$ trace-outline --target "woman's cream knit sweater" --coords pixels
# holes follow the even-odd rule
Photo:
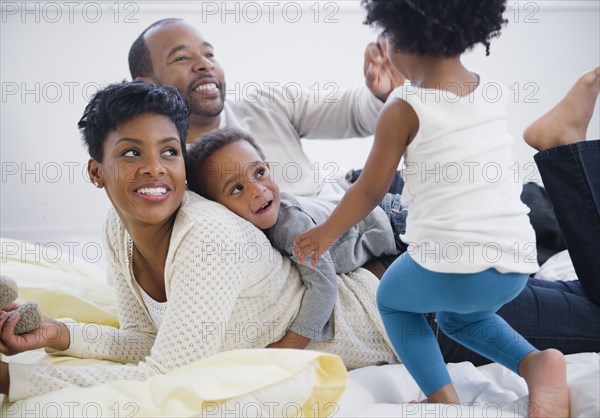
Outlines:
[[[104,235],[109,271],[117,292],[120,328],[68,323],[72,346],[61,354],[85,358],[104,359],[127,364],[114,366],[96,366],[10,365],[11,390],[9,399],[13,401],[70,386],[86,387],[109,381],[129,379],[142,380],[156,373],[163,373],[226,350],[263,347],[281,338],[297,313],[305,290],[298,271],[274,249],[261,231],[218,204],[187,192],[174,224],[165,269],[165,283],[168,307],[160,328],[156,329],[134,281],[129,254],[130,237],[113,210],[105,225]],[[386,336],[375,302],[377,279],[366,270],[360,269],[355,272],[339,276],[338,297],[334,310],[335,336],[333,340],[312,343],[306,348],[338,354],[349,369],[370,365],[398,362]]]

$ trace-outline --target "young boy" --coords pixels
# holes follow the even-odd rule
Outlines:
[[[242,131],[231,129],[220,129],[206,134],[188,149],[187,160],[188,188],[193,191],[222,204],[263,231],[276,249],[285,255],[291,256],[295,238],[301,233],[325,220],[336,207],[333,203],[296,196],[286,192],[280,192],[279,187],[271,178],[268,164],[261,149],[251,137]],[[406,250],[406,246],[399,238],[399,234],[404,232],[406,213],[400,205],[399,195],[388,194],[382,205],[349,231],[313,266],[308,263],[297,265],[307,289],[299,312],[289,329],[289,333],[284,340],[289,343],[275,346],[303,348],[312,340],[325,340],[333,338],[332,313],[337,294],[337,273],[347,273],[363,265],[369,260],[386,255],[395,255]]]

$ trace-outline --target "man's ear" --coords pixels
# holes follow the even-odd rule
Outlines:
[[[93,159],[89,159],[87,166],[87,170],[90,181],[93,184],[97,187],[101,188],[104,186],[104,182],[101,165],[97,161]]]
[[[153,79],[152,77],[148,76],[139,76],[133,81],[143,81],[152,84],[157,85],[157,84]]]

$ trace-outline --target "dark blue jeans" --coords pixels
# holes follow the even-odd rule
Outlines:
[[[552,148],[539,153],[534,157],[552,203],[578,278],[588,297],[600,306],[600,140],[577,142],[570,145]]]

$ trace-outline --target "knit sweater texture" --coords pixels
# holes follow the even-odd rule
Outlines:
[[[69,349],[59,353],[83,358],[104,359],[125,364],[112,366],[57,366],[48,364],[26,365],[11,363],[9,367],[11,382],[9,399],[13,401],[72,386],[87,387],[115,380],[143,380],[157,373],[165,373],[222,351],[237,349],[262,348],[282,337],[297,314],[305,289],[299,273],[288,259],[272,248],[263,232],[218,204],[187,191],[174,224],[165,267],[165,287],[169,306],[160,327],[156,328],[134,282],[129,251],[130,237],[113,209],[105,223],[104,238],[109,271],[117,293],[120,328],[86,324],[68,323],[71,341]],[[334,310],[334,337],[330,340],[312,343],[306,348],[339,355],[349,369],[373,365],[399,362],[385,333],[375,302],[377,279],[363,268],[352,273],[339,275],[338,298]]]

